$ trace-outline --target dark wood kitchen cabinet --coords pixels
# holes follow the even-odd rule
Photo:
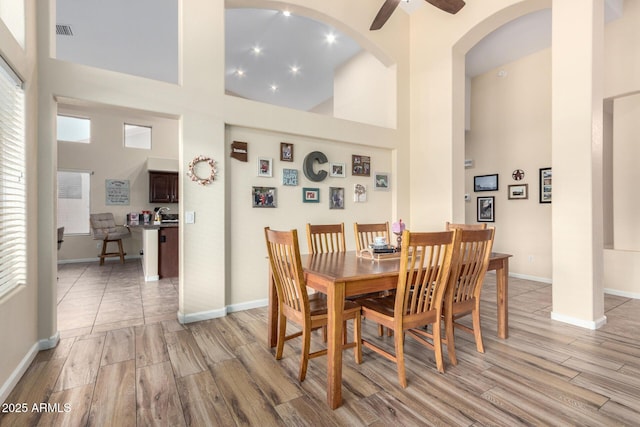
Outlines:
[[[158,273],[160,278],[178,277],[179,273],[179,254],[178,231],[178,227],[160,227],[159,231],[158,248]]]
[[[179,203],[178,184],[178,172],[159,172],[149,171],[149,203]]]

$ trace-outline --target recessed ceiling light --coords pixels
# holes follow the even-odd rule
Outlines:
[[[326,41],[330,44],[334,44],[336,42],[336,38],[335,34],[331,33],[326,35]]]
[[[235,73],[238,77],[243,77],[245,75],[245,71],[241,69],[237,69]]]
[[[278,86],[276,84],[272,84],[271,83],[270,88],[272,92],[276,92],[278,90]]]
[[[299,67],[294,65],[295,66],[291,66],[290,69],[291,73],[294,74],[294,75],[299,73],[300,69]]]
[[[262,52],[262,48],[259,46],[254,46],[252,49],[252,53],[256,54],[254,55],[258,55]]]
[[[287,10],[283,11],[282,14],[286,17],[287,17],[291,16],[291,12]]]

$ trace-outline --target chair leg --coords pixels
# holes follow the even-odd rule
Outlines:
[[[360,314],[357,314],[354,320],[354,341],[356,344],[355,348],[354,346],[355,361],[358,365],[362,363],[362,350],[361,327],[361,318]]]
[[[455,349],[455,330],[453,321],[453,317],[445,316],[445,327],[446,339],[447,351],[449,356],[449,360],[452,365],[457,365],[457,359]],[[434,332],[435,330],[435,324],[434,326]]]
[[[276,356],[276,360],[280,360],[282,357],[285,339],[286,329],[286,317],[279,313],[278,318],[278,332],[277,343]]]
[[[441,330],[441,326],[440,322],[436,322],[433,326],[433,344],[436,362],[436,364],[438,371],[444,373],[444,366],[442,349]]]
[[[398,373],[398,377],[400,384],[403,388],[407,387],[404,358],[404,332],[400,332],[395,334],[395,343],[396,361]]]
[[[299,375],[299,381],[304,381],[306,374],[308,364],[310,348],[310,330],[304,328],[302,332],[302,344],[301,361]]]
[[[484,349],[481,331],[480,322],[480,315],[479,308],[476,304],[476,308],[472,311],[473,327],[473,332],[476,343],[477,351],[484,354]]]
[[[102,249],[100,256],[99,254],[100,261],[99,265],[104,265],[105,258],[107,251],[108,240],[103,240]]]
[[[119,254],[122,265],[123,264],[125,263],[124,255],[125,255],[123,248],[122,239],[118,239],[117,241],[119,250]]]

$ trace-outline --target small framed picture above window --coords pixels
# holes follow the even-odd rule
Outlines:
[[[477,197],[477,222],[495,222],[495,200],[493,196],[487,197]]]

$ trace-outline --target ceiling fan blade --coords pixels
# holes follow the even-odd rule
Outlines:
[[[400,0],[385,0],[385,2],[382,6],[371,25],[370,30],[377,30],[381,28],[386,22],[392,14],[399,4]]]
[[[455,14],[461,9],[465,6],[465,1],[461,0],[425,0],[430,4],[442,10],[451,14]]]

